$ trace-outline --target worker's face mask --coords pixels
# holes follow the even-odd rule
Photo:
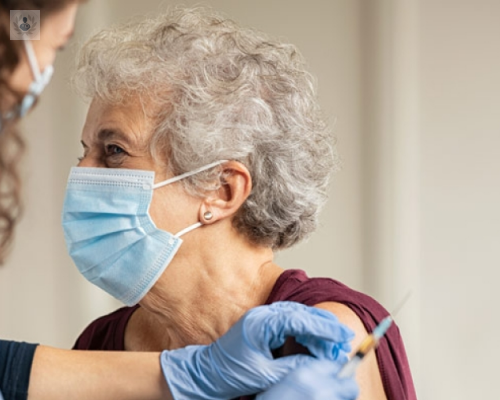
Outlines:
[[[53,74],[53,66],[51,65],[47,66],[42,73],[37,62],[31,42],[28,40],[23,40],[23,42],[29,64],[34,80],[30,85],[28,91],[25,95],[20,103],[13,109],[9,111],[3,116],[0,119],[0,133],[3,127],[3,123],[18,118],[24,117],[32,107],[37,99],[48,84]]]
[[[214,167],[225,161],[220,161],[159,183],[154,183],[154,172],[140,170],[72,167],[68,181],[62,217],[62,222],[68,251],[79,270],[85,278],[128,306],[136,304],[144,297],[156,282],[174,257],[182,242],[182,235],[203,225],[198,222],[175,234],[157,229],[148,212],[152,198],[153,190]]]

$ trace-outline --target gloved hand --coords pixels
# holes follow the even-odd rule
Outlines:
[[[357,398],[359,391],[357,384],[354,378],[337,378],[337,374],[341,367],[340,363],[324,360],[311,360],[309,363],[292,372],[281,381],[256,397],[256,400],[280,400],[284,399],[289,400],[353,400]]]
[[[300,366],[308,363],[313,358],[308,355],[299,355],[289,356],[274,360],[270,351],[283,345],[287,337],[294,336],[297,342],[308,348],[312,355],[318,358],[345,361],[350,350],[350,341],[354,336],[351,330],[339,322],[337,318],[330,312],[292,302],[278,302],[271,305],[257,307],[249,311],[221,338],[208,346],[189,346],[185,348],[163,352],[161,356],[162,369],[174,399],[207,400],[231,399],[237,397],[261,392],[281,380],[293,370]]]

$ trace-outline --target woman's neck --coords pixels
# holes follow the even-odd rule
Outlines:
[[[219,249],[212,247],[208,252],[198,251],[196,260],[188,250],[175,256],[175,263],[169,266],[158,282],[141,303],[141,307],[132,317],[128,324],[125,337],[126,349],[140,351],[159,351],[163,349],[173,349],[192,344],[207,344],[213,342],[222,335],[249,309],[265,303],[276,281],[283,270],[272,262],[273,254],[270,249],[256,248],[247,244],[236,246],[233,241],[229,251],[223,246]],[[219,241],[215,246],[223,245]]]

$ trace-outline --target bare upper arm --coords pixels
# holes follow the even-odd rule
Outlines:
[[[371,352],[364,360],[358,369],[356,375],[356,379],[360,389],[360,394],[357,400],[387,400],[383,387],[377,362],[375,352]],[[368,333],[358,316],[348,307],[340,303],[330,302],[325,302],[316,305],[316,307],[329,311],[336,315],[339,320],[355,332],[355,337],[351,343],[352,349],[351,356],[356,349]]]

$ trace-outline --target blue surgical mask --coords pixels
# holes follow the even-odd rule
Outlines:
[[[19,104],[13,109],[0,118],[0,131],[1,133],[3,123],[18,117],[22,118],[26,115],[49,82],[53,74],[53,66],[50,65],[45,68],[43,72],[40,72],[40,68],[35,56],[31,41],[27,40],[23,40],[23,42],[27,57],[34,80],[30,85],[28,91]]]
[[[154,190],[219,165],[226,161],[219,161],[162,182],[154,183],[154,172],[140,170],[72,167],[68,181],[62,217],[62,223],[68,251],[79,270],[85,278],[128,306],[136,304],[146,295],[162,274],[173,258],[182,243],[181,236],[203,225],[199,221],[175,234],[157,228],[149,215],[149,209]]]

